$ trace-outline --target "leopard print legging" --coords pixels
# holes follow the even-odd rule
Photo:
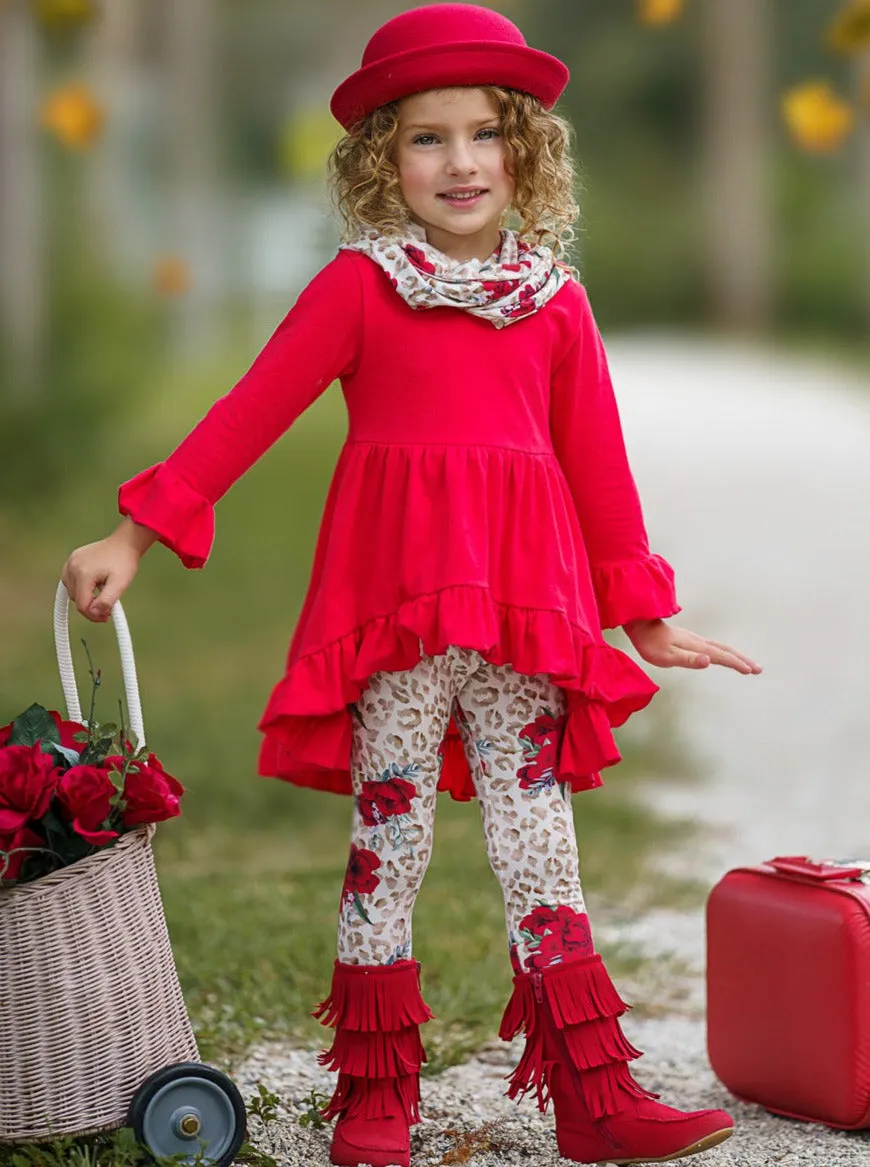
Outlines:
[[[490,863],[504,894],[510,956],[515,971],[533,970],[593,951],[581,886],[570,795],[555,782],[553,767],[565,716],[564,694],[545,677],[521,675],[507,666],[491,666],[475,651],[450,647],[444,655],[423,658],[411,671],[374,674],[355,708],[351,767],[354,799],[351,853],[341,899],[338,939],[339,960],[354,964],[385,964],[411,958],[412,910],[431,856],[441,746],[452,712],[460,731],[480,806]]]

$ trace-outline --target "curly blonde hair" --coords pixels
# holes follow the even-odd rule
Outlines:
[[[534,244],[545,243],[553,248],[557,256],[562,258],[574,237],[573,225],[579,213],[574,196],[576,173],[570,150],[571,128],[565,118],[544,109],[540,100],[527,93],[503,87],[480,86],[496,105],[506,150],[506,167],[514,180],[515,192],[505,220],[513,215],[519,237]],[[394,148],[399,125],[399,101],[378,107],[339,141],[329,158],[329,174],[334,200],[345,224],[345,238],[372,226],[387,236],[400,233],[410,214],[402,196]]]

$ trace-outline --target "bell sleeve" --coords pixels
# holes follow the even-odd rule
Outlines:
[[[602,628],[615,628],[637,619],[667,618],[680,610],[675,593],[673,568],[662,557],[650,551],[638,491],[628,463],[620,420],[602,341],[586,293],[582,289],[579,332],[574,343],[553,374],[551,388],[551,431],[554,447],[575,504],[589,560]]]
[[[177,554],[187,568],[201,568],[208,559],[214,536],[214,505],[322,393],[338,377],[348,376],[356,364],[362,328],[362,301],[360,281],[352,254],[342,250],[305,288],[240,381],[216,403],[164,462],[144,470],[120,486],[118,500],[120,513],[155,532],[159,540]]]

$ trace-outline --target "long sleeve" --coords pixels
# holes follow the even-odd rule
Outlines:
[[[269,448],[337,377],[348,375],[356,363],[362,330],[362,300],[360,282],[353,255],[343,250],[305,288],[241,380],[217,402],[164,462],[143,471],[119,488],[119,511],[156,532],[161,542],[175,552],[187,567],[202,567],[208,558],[214,535],[214,504]]]
[[[551,431],[555,450],[573,497],[588,554],[602,627],[615,628],[635,619],[663,618],[678,612],[672,567],[660,556],[651,553],[637,490],[627,459],[622,430],[603,345],[584,290],[578,337],[553,374],[551,389]]]

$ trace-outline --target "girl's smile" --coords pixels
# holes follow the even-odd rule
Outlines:
[[[486,188],[475,187],[469,189],[459,188],[439,193],[438,198],[442,199],[447,203],[458,208],[464,208],[478,205],[480,201],[488,192]]]
[[[499,244],[499,223],[513,196],[515,182],[508,171],[498,108],[492,96],[478,87],[427,91],[401,100],[395,159],[402,193],[413,220],[425,228],[430,243],[455,260],[487,259]]]

